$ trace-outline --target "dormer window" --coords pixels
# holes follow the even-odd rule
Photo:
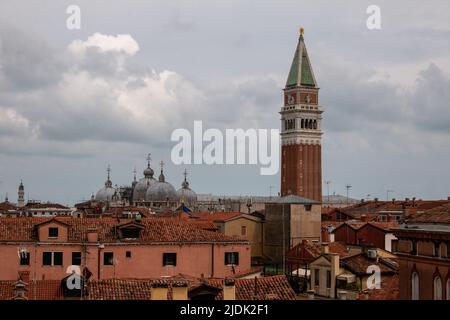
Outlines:
[[[51,227],[47,230],[49,230],[49,238],[57,238],[58,236],[58,228],[54,227]]]
[[[140,234],[140,229],[136,228],[124,228],[121,230],[122,234],[122,238],[129,239],[138,239]]]
[[[131,222],[118,226],[119,232],[119,237],[123,240],[132,240],[139,239],[141,230],[144,229],[144,226],[137,222]]]

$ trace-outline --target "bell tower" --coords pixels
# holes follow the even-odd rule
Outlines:
[[[284,103],[281,109],[281,164],[281,196],[292,194],[322,202],[322,178],[321,155],[321,123],[323,110],[319,104],[318,95],[319,91],[304,41],[304,31],[301,27],[298,42],[284,91]]]

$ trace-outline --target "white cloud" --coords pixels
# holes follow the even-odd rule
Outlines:
[[[86,52],[89,48],[94,48],[101,52],[117,52],[124,53],[131,56],[135,55],[139,50],[139,46],[137,42],[128,34],[119,34],[116,36],[110,35],[106,35],[99,33],[94,33],[93,35],[88,37],[87,41],[78,40],[74,40],[68,47],[69,51],[74,54],[78,56],[84,56]]]

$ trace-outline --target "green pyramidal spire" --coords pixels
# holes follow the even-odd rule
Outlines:
[[[301,28],[299,40],[290,69],[288,78],[286,83],[286,87],[301,86],[313,87],[317,87],[316,81],[314,75],[307,52],[304,40],[303,33],[303,28]]]

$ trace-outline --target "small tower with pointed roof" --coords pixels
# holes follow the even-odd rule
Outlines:
[[[25,206],[25,202],[24,195],[25,195],[23,182],[22,179],[18,188],[18,207],[23,207]]]
[[[284,102],[280,112],[281,116],[281,142],[282,146],[281,189],[281,196],[292,194],[322,202],[321,135],[322,108],[319,104],[318,93],[319,89],[306,48],[304,38],[304,29],[301,27],[298,42],[284,91]]]

